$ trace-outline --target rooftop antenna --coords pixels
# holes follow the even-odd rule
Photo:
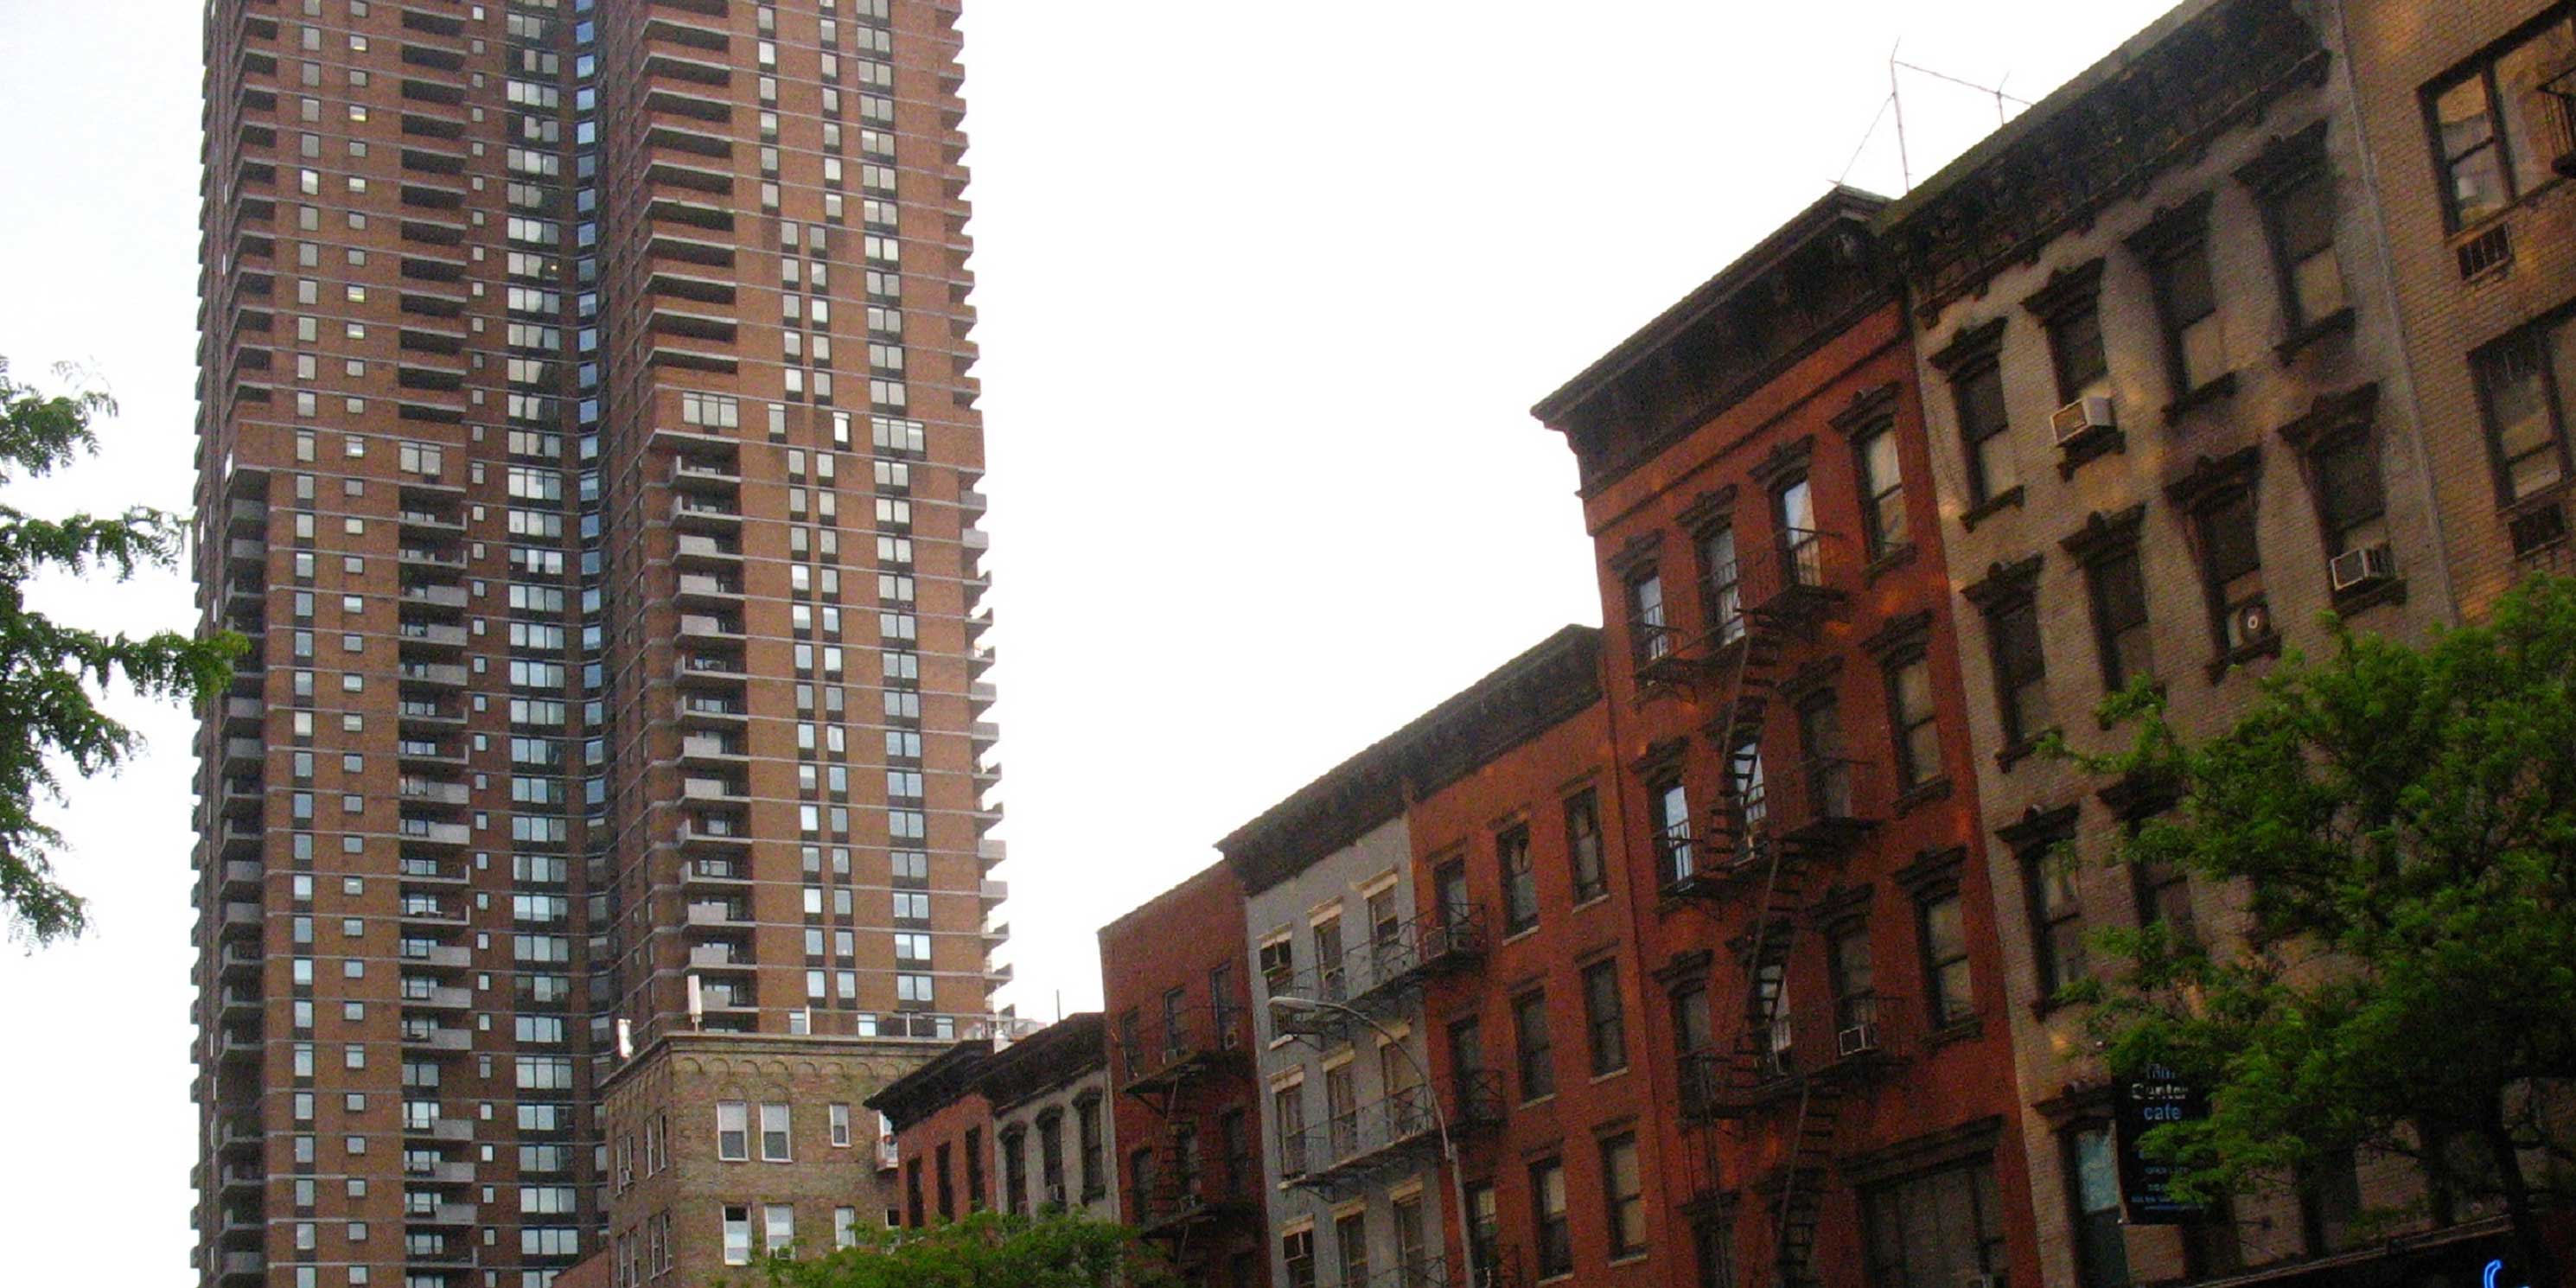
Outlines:
[[[2009,104],[2024,108],[2032,106],[2031,102],[2005,92],[2002,80],[1993,86],[1986,86],[1924,66],[1903,61],[1898,56],[1902,38],[1892,47],[1887,61],[1890,91],[1881,108],[1882,116],[1892,113],[1899,151],[1902,191],[1910,191],[1912,184],[1910,153],[1903,109],[1900,70],[1919,73],[1990,96],[1994,99],[1999,128],[2010,121]],[[1845,178],[1876,131],[1878,117],[1874,120],[1844,171]],[[2008,81],[2009,73],[2002,79]]]

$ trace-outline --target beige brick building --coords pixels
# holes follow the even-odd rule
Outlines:
[[[761,1256],[792,1247],[811,1253],[844,1244],[861,1228],[884,1226],[896,1204],[890,1157],[882,1146],[878,1117],[863,1101],[921,1063],[919,1046],[903,1042],[858,1043],[836,1038],[678,1032],[651,1043],[606,1080],[600,1089],[602,1130],[608,1152],[605,1186],[607,1284],[708,1284]]]
[[[2105,862],[2123,825],[2163,803],[2029,753],[2048,730],[2089,751],[2114,744],[2095,716],[2105,696],[2140,678],[2162,686],[2178,725],[2202,734],[2225,726],[2278,656],[2323,645],[2328,609],[2363,630],[2413,638],[2454,614],[2453,561],[2476,595],[2492,595],[2506,564],[2484,452],[2456,442],[2466,393],[2419,398],[2425,364],[2407,362],[2417,280],[2452,262],[2439,231],[2379,221],[2372,186],[2390,163],[2364,136],[2396,107],[2357,113],[2346,16],[2332,0],[2196,0],[2181,6],[1890,208],[1882,218],[1909,279],[1949,569],[1962,597],[1962,652],[1995,888],[2045,1281],[2093,1288],[2281,1270],[2354,1249],[2353,1213],[2413,1196],[2411,1175],[2394,1161],[2366,1157],[2329,1167],[2293,1192],[2240,1201],[2213,1219],[2168,1226],[2122,1222],[2110,1085],[2077,1009],[2050,1003],[2059,986],[2085,974],[2083,935],[2094,927],[2162,921],[2218,944],[2242,933],[2242,892]],[[2366,5],[2383,29],[2430,6]],[[2493,532],[2473,539],[2455,531],[2470,510]]]
[[[2475,618],[2516,575],[2529,568],[2576,571],[2567,536],[2568,430],[2576,402],[2576,185],[2576,23],[2570,5],[2542,0],[2447,0],[2440,4],[2354,3],[2342,13],[2351,76],[2388,245],[2400,324],[2407,344],[2445,550],[2465,613]]]

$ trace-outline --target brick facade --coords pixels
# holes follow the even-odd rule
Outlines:
[[[1262,1183],[1261,1107],[1252,1059],[1251,977],[1242,888],[1231,867],[1219,861],[1105,926],[1099,934],[1119,1179],[1115,1188],[1121,1218],[1164,1246],[1192,1288],[1265,1288],[1271,1282],[1265,1236],[1270,1189]],[[1140,1152],[1148,1161],[1141,1175],[1133,1163]]]

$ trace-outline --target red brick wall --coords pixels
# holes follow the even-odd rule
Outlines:
[[[990,1196],[998,1180],[993,1175],[993,1122],[988,1102],[979,1092],[959,1096],[896,1134],[899,1168],[892,1199],[910,1223],[909,1178],[915,1164],[920,1167],[923,1223],[936,1224],[942,1219],[938,1197],[937,1150],[944,1144],[949,1150],[954,1219],[991,1204]],[[982,1193],[972,1193],[968,1187],[967,1134],[975,1130],[983,1161],[977,1165],[982,1171]]]
[[[1651,1102],[1670,1111],[1681,1095],[1668,983],[1651,977],[1703,953],[1716,1044],[1724,1050],[1742,1025],[1746,980],[1728,943],[1750,926],[1754,890],[1691,899],[1662,896],[1641,757],[1675,742],[1698,828],[1704,829],[1726,780],[1725,752],[1706,728],[1728,718],[1727,684],[1649,696],[1635,675],[1625,576],[1610,561],[1638,537],[1658,533],[1669,623],[1685,641],[1704,633],[1693,539],[1680,514],[1704,495],[1733,484],[1740,557],[1748,567],[1769,548],[1770,504],[1756,465],[1804,440],[1819,531],[1826,533],[1825,581],[1841,597],[1810,640],[1785,638],[1772,677],[1816,676],[1838,696],[1843,755],[1854,761],[1855,812],[1878,823],[1844,858],[1808,867],[1801,896],[1867,924],[1891,1070],[1865,1082],[1840,1105],[1833,1153],[1866,1173],[1890,1148],[1994,1120],[2008,1127],[2017,1111],[2015,1081],[1953,624],[1954,599],[1939,545],[1940,523],[1904,317],[1890,301],[1586,502],[1586,519],[1602,563],[1611,773],[1615,774],[1625,902],[1635,941],[1618,949],[1647,974],[1631,1028],[1641,1071],[1654,1081]],[[1790,1115],[1776,1108],[1722,1134],[1696,1126],[1660,1138],[1661,1180],[1676,1203],[1699,1191],[1741,1194],[1731,1232],[1739,1268],[1768,1257],[1772,1237],[1762,1182],[1779,1161]],[[1865,567],[1855,449],[1831,421],[1861,394],[1892,386],[1911,551]],[[1943,778],[1896,800],[1894,747],[1879,653],[1864,644],[1917,615],[1933,682]],[[1936,1031],[1927,1016],[1913,876],[1934,869],[1923,857],[1948,852],[1965,920],[1977,1021]],[[1831,997],[1817,917],[1804,917],[1788,970],[1801,1065],[1832,1056]],[[1861,1283],[1859,1203],[1844,1166],[1823,1196],[1813,1268],[1829,1286]],[[2038,1283],[2023,1152],[2008,1129],[1992,1151],[2013,1282]],[[1799,758],[1795,709],[1775,698],[1764,716],[1764,760],[1775,809],[1785,806]],[[1688,1232],[1673,1220],[1655,1239],[1689,1266]],[[1721,857],[1703,840],[1698,861],[1703,868]]]
[[[1251,1015],[1250,972],[1243,889],[1229,866],[1221,860],[1111,923],[1099,932],[1112,1104],[1112,1136],[1122,1221],[1139,1225],[1146,1215],[1136,1210],[1129,1161],[1135,1150],[1162,1146],[1170,1121],[1186,1118],[1198,1124],[1198,1169],[1211,1187],[1225,1174],[1219,1121],[1228,1111],[1241,1110],[1249,1155],[1249,1209],[1213,1228],[1195,1230],[1177,1247],[1183,1274],[1192,1284],[1230,1284],[1227,1267],[1239,1255],[1248,1255],[1252,1288],[1268,1283],[1267,1222],[1260,1171],[1262,1154],[1260,1096],[1249,1053],[1257,1030]],[[1231,1030],[1238,1044],[1179,1087],[1142,1092],[1128,1089],[1135,1076],[1160,1064],[1163,998],[1170,989],[1184,989],[1186,1024],[1194,1037]],[[1231,971],[1227,997],[1211,998],[1211,972],[1222,965]]]

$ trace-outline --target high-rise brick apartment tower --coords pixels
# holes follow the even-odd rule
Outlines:
[[[849,1176],[873,1182],[875,1123],[848,1108],[991,1013],[989,790],[980,430],[971,365],[956,0],[215,0],[207,6],[199,490],[203,616],[254,640],[234,687],[203,725],[199,865],[200,1275],[225,1287],[521,1288],[608,1246],[624,1282],[645,1282],[702,1253],[710,1264],[798,1219],[802,1194],[761,1163],[846,1149]],[[810,1245],[836,1216],[803,1212]]]

